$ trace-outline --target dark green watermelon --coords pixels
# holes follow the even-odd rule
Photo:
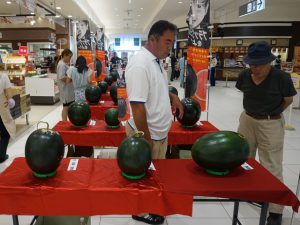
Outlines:
[[[117,153],[117,161],[120,168],[123,176],[129,179],[139,179],[144,177],[151,163],[151,148],[148,142],[144,138],[137,136],[128,137],[124,139],[118,148]]]
[[[114,80],[113,79],[111,76],[106,76],[104,80],[109,86],[111,86]]]
[[[108,87],[108,86],[107,82],[103,81],[99,82],[98,83],[98,87],[100,87],[102,94],[106,94]]]
[[[201,107],[199,103],[193,99],[191,98],[185,98],[181,100],[181,102],[184,108],[184,114],[182,118],[181,119],[178,117],[179,113],[179,111],[177,111],[176,116],[178,121],[185,127],[193,127],[197,122],[200,118],[201,112]]]
[[[25,155],[26,161],[28,165],[33,172],[36,177],[43,178],[54,176],[58,167],[59,167],[60,163],[63,158],[64,154],[64,143],[59,133],[48,129],[38,129],[30,134],[26,142],[25,147]]]
[[[239,166],[245,162],[248,158],[249,154],[249,145],[246,139],[241,135],[235,132],[229,131],[221,131],[209,134],[208,134],[199,139],[193,144],[192,151],[192,157],[195,162],[200,166],[205,168],[209,172],[218,175],[225,175],[231,170]]]
[[[117,96],[117,85],[115,84],[111,86],[110,89],[110,95],[115,104],[117,105],[118,101]]]
[[[86,126],[87,123],[91,117],[91,112],[88,104],[84,102],[80,101],[76,101],[69,106],[68,113],[68,117],[72,124],[76,126]]]
[[[105,120],[108,126],[112,128],[117,127],[119,126],[120,122],[118,118],[118,113],[119,115],[118,109],[114,108],[110,108],[105,111]]]
[[[112,77],[114,82],[118,80],[120,77],[119,78],[119,73],[116,71],[118,70],[114,70],[108,75]]]
[[[170,92],[178,96],[178,90],[173,86],[169,86],[169,92]]]
[[[92,85],[90,85],[86,88],[85,93],[86,100],[87,100],[89,104],[93,105],[97,105],[99,102],[101,98],[101,91],[100,87]]]

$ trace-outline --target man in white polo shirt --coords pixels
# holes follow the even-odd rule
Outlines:
[[[183,113],[183,107],[178,97],[174,94],[169,93],[168,86],[168,80],[160,60],[165,58],[172,48],[175,38],[176,26],[169,22],[161,20],[155,23],[151,28],[148,35],[148,42],[139,53],[131,58],[126,68],[125,77],[126,75],[126,89],[131,108],[131,116],[126,126],[126,132],[128,136],[133,135],[136,130],[144,132],[144,137],[150,144],[152,148],[152,159],[164,159],[167,149],[167,142],[168,132],[171,126],[172,120],[172,116],[171,103],[173,109],[179,110],[179,116],[182,117]],[[164,222],[164,218],[160,216],[151,214],[141,215],[132,218],[150,224],[160,224]]]

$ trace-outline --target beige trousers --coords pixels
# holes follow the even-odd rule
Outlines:
[[[244,112],[240,115],[239,123],[240,121],[238,132],[245,136],[248,141],[250,145],[250,157],[255,158],[257,151],[259,156],[259,160],[262,166],[263,166],[283,183],[283,169],[282,165],[283,157],[284,131],[285,122],[283,117],[283,115],[281,119],[271,120],[258,120],[251,117]],[[272,202],[269,206],[269,211],[273,213],[282,213],[284,208],[282,205],[272,204]]]
[[[153,141],[152,158],[153,159],[164,159],[166,158],[166,154],[168,142],[168,139],[166,138],[160,141]],[[126,122],[125,128],[127,137],[128,136],[132,136],[134,135],[136,131],[127,123]]]

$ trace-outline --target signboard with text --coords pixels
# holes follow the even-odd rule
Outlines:
[[[245,4],[244,4],[239,7],[239,15],[240,17],[243,16],[260,11],[265,9],[265,0],[254,0],[249,2]]]

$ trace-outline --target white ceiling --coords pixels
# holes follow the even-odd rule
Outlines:
[[[165,19],[176,23],[179,27],[186,26],[185,18],[189,8],[190,0],[40,0],[36,0],[37,3],[41,3],[52,9],[55,12],[67,18],[71,14],[73,19],[89,19],[92,30],[97,26],[104,27],[107,35],[125,33],[140,33],[145,34],[153,22],[161,19]],[[256,21],[300,21],[300,16],[299,12],[300,4],[300,0],[266,0],[266,9],[257,13],[243,17],[238,17],[238,7],[250,0],[211,0],[211,23],[218,23]],[[6,0],[0,0],[0,14],[7,13],[19,13],[19,9],[17,5],[14,6],[5,4]],[[62,9],[55,9],[58,5]],[[177,3],[180,1],[183,3]]]

